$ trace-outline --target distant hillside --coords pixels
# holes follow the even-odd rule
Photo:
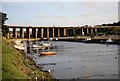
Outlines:
[[[120,26],[120,21],[116,22],[115,22],[111,24],[112,23],[106,24],[98,25],[101,26]]]

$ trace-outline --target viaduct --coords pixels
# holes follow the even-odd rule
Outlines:
[[[34,26],[17,26],[13,25],[15,26],[8,26],[10,30],[11,29],[13,30],[9,33],[12,34],[13,39],[14,38],[22,38],[22,39],[26,38],[30,39],[31,38],[51,38],[58,37],[56,38],[62,37],[66,37],[78,35],[78,36],[82,35],[86,35],[96,33],[101,31],[105,31],[112,28],[116,27],[120,27],[118,26],[88,26],[72,27],[58,27],[54,26],[44,27],[40,26],[34,27],[36,26],[32,27]]]

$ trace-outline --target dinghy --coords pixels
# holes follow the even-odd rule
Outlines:
[[[14,45],[14,48],[21,50],[24,50],[26,48],[24,46],[18,45]]]
[[[55,52],[39,52],[40,55],[55,55],[57,53]]]

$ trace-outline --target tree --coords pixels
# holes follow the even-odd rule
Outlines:
[[[9,28],[8,28],[6,24],[5,26],[5,21],[8,20],[7,15],[6,13],[0,12],[0,26],[2,26],[2,34],[5,38],[9,32]]]
[[[107,24],[103,24],[99,26],[120,26],[120,21],[111,23]]]

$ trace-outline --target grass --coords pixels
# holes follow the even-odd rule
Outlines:
[[[1,33],[0,36],[0,81],[2,78],[2,44]]]
[[[20,51],[16,50],[13,46],[13,44],[9,41],[5,39],[2,39],[2,78],[3,80],[12,79],[18,79],[16,80],[23,79],[32,79],[36,77],[36,75],[39,79],[43,76],[47,79],[52,80],[52,76],[49,74],[45,72],[44,72],[36,67],[34,64],[34,62],[29,60],[30,59],[24,58],[25,54]]]

